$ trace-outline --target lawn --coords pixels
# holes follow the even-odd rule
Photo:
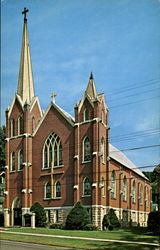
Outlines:
[[[111,231],[80,231],[51,229],[43,228],[38,228],[34,229],[28,228],[13,228],[6,231],[15,232],[32,233],[54,235],[81,237],[95,238],[115,240],[134,241],[139,242],[158,243],[158,237],[147,234],[146,230],[138,229],[139,228],[134,229],[122,230],[123,229]],[[55,238],[47,237],[35,236],[31,236],[12,234],[8,234],[1,232],[1,239],[13,240],[20,241],[30,242],[58,246],[62,246],[79,248],[88,249],[127,249],[131,250],[138,246],[139,250],[156,249],[156,247],[133,244],[126,244],[109,242],[97,241],[88,240],[68,239]]]

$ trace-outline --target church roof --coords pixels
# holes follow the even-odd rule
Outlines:
[[[28,36],[27,25],[26,12],[29,10],[24,9],[24,13],[23,11],[22,14],[25,14],[24,21],[23,29],[22,44],[21,54],[20,65],[18,81],[18,86],[17,93],[21,98],[23,102],[31,103],[32,99],[34,96],[34,86],[33,82],[32,69],[29,44]]]
[[[111,144],[109,144],[109,155],[110,157],[123,165],[128,168],[135,172],[135,173],[148,180],[146,176],[136,167],[132,161],[128,159],[124,153],[115,147]]]

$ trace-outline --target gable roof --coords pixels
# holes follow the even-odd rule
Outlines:
[[[128,159],[126,155],[121,151],[115,147],[111,144],[109,144],[109,157],[110,157],[123,165],[137,174],[144,178],[148,180],[148,179],[135,165],[132,161]]]
[[[40,127],[46,117],[48,113],[51,108],[52,107],[53,107],[63,116],[65,120],[67,120],[70,125],[73,126],[74,126],[74,117],[73,117],[68,113],[61,108],[56,104],[53,102],[51,102],[49,106],[44,114],[44,115],[36,128],[33,134],[33,136],[36,134]]]

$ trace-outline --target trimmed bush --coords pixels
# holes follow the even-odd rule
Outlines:
[[[62,229],[63,227],[63,225],[62,224],[54,223],[55,224],[51,224],[50,227],[52,229]]]
[[[104,230],[108,228],[109,230],[113,230],[115,228],[119,228],[120,226],[120,224],[116,215],[115,211],[111,208],[108,213],[109,214],[104,215],[103,222],[102,221],[103,229]]]
[[[88,231],[94,231],[98,230],[96,226],[92,224],[88,224],[84,226],[83,229],[83,230]]]
[[[88,211],[84,208],[80,202],[77,202],[75,206],[70,212],[67,217],[66,222],[65,228],[67,229],[74,230],[83,230],[84,226],[91,223],[90,215],[89,215]]]
[[[105,215],[104,216],[102,223],[103,230],[107,229],[109,227],[109,223],[110,224],[108,215],[107,214]]]
[[[43,207],[40,203],[36,202],[31,208],[30,211],[35,213],[35,223],[36,227],[45,227],[46,225],[46,220],[47,220],[45,211]]]
[[[148,231],[152,232],[156,235],[160,234],[160,212],[156,211],[153,211],[149,213],[147,225],[148,225]]]

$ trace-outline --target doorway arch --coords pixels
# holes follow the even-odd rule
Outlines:
[[[13,200],[12,205],[12,225],[15,226],[21,226],[22,224],[22,208],[20,199],[17,197]]]

